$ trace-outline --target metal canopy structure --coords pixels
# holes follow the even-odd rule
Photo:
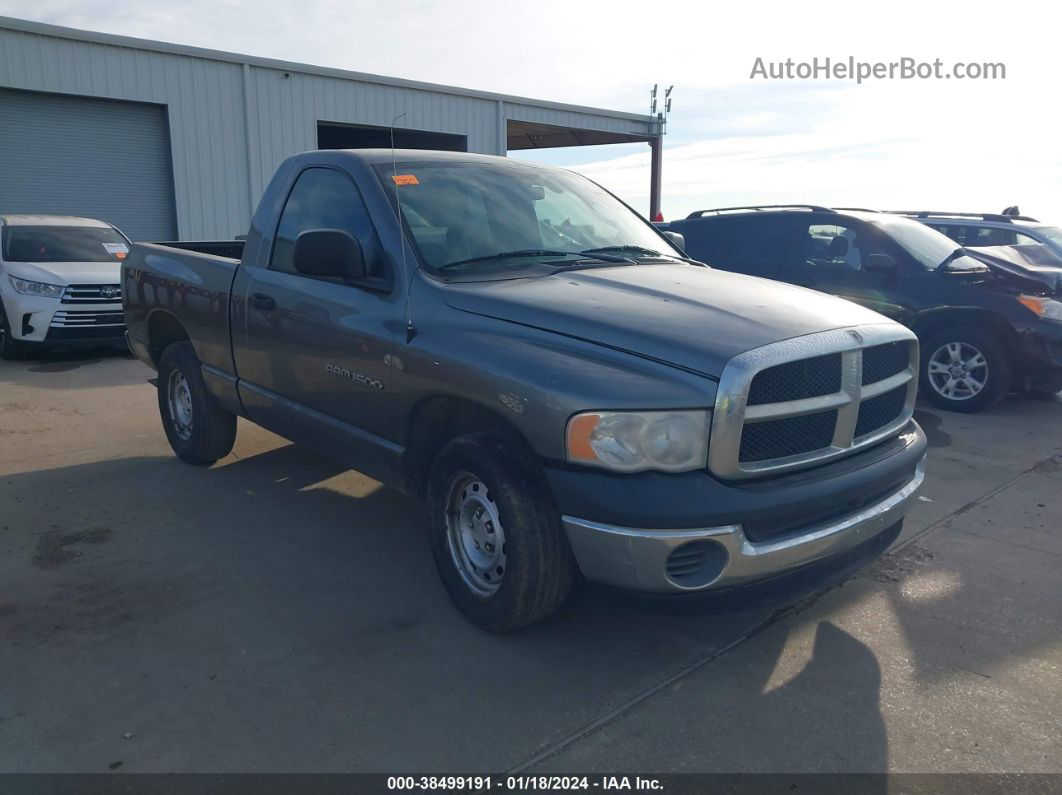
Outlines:
[[[653,135],[582,129],[566,126],[507,120],[507,147],[508,151],[546,148],[583,146],[641,142],[649,143]]]

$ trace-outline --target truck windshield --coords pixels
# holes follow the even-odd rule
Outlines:
[[[107,227],[24,225],[26,226],[6,226],[3,231],[3,259],[9,262],[110,262],[122,259],[128,251],[128,242],[119,232]]]
[[[600,256],[593,261],[627,262],[644,256],[684,257],[637,215],[592,181],[570,172],[511,164],[425,161],[380,165],[375,168],[386,189],[397,197],[406,224],[425,265],[432,269],[471,271],[524,268],[546,261],[578,262],[574,254],[612,253],[619,256]]]

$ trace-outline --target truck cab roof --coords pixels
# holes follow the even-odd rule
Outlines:
[[[388,149],[311,150],[295,156],[304,159],[311,159],[320,163],[333,162],[356,161],[370,165],[375,165],[414,160],[424,162],[428,161],[447,162],[463,162],[493,164],[524,165],[519,162],[503,156],[499,156],[460,152],[414,149]]]

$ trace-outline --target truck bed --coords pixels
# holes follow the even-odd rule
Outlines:
[[[152,336],[148,331],[156,324],[178,322],[187,334],[205,368],[230,376],[233,370],[229,338],[229,293],[241,260],[208,253],[199,253],[170,245],[135,243],[122,265],[123,301],[130,345],[135,355],[154,369],[160,351],[152,350],[147,342]],[[235,241],[241,248],[243,241]],[[199,244],[176,244],[182,246]]]

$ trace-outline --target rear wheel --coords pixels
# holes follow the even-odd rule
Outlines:
[[[578,571],[553,500],[537,465],[515,445],[491,434],[481,433],[460,437],[447,444],[436,458],[429,476],[427,499],[431,510],[431,542],[437,569],[452,600],[470,622],[488,631],[503,632],[536,623],[557,610],[567,600]]]
[[[993,335],[972,327],[958,327],[932,335],[922,347],[922,381],[923,393],[938,406],[955,411],[974,412],[991,407],[1008,394],[1012,384],[1012,371],[1004,345]]]
[[[12,361],[24,359],[28,352],[25,344],[13,337],[11,331],[6,313],[3,307],[2,300],[0,300],[0,359]]]
[[[236,435],[236,416],[220,407],[208,390],[202,375],[201,365],[190,342],[178,342],[168,346],[160,358],[158,373],[158,402],[164,429],[172,449],[181,460],[196,465],[211,464],[231,451]]]

